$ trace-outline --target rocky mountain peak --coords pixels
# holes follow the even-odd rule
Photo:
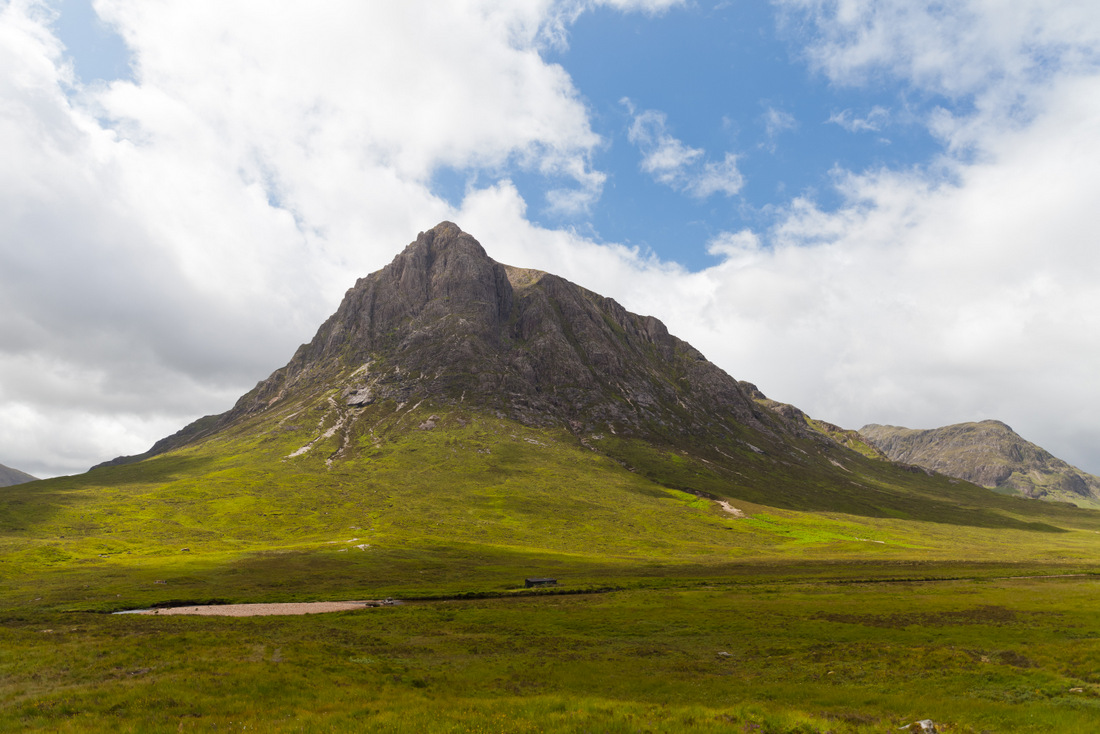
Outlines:
[[[511,308],[512,290],[504,267],[490,259],[479,243],[452,223],[444,222],[427,232],[423,232],[382,270],[359,280],[347,293],[336,313],[323,325],[314,340],[294,359],[311,363],[335,359],[357,359],[384,348],[406,349],[418,340],[436,335],[426,326],[452,315],[454,330],[464,336],[477,339],[490,339]]]
[[[487,321],[499,323],[510,310],[512,290],[504,267],[493,261],[477,241],[450,222],[444,222],[421,234],[381,272],[379,281],[382,288],[376,301],[391,308],[393,314],[379,313],[379,326],[390,325],[394,319],[386,317],[416,315],[425,307],[434,306],[437,311],[446,310],[479,316]]]
[[[650,435],[732,430],[732,422],[768,431],[775,421],[745,395],[738,383],[691,346],[673,336],[657,318],[630,313],[618,303],[546,272],[502,265],[491,259],[478,241],[449,221],[420,234],[383,269],[359,279],[309,343],[301,346],[289,362],[240,399],[230,412],[202,420],[154,446],[154,454],[183,445],[291,400],[334,400],[354,410],[389,401],[396,405],[416,399],[479,407],[534,425],[554,425]]]

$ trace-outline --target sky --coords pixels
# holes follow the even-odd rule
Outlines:
[[[922,428],[993,418],[1087,472],[1100,472],[1100,4],[1087,0],[436,0],[271,3],[252,0],[0,0],[0,463],[43,477],[77,473],[114,456],[139,453],[201,415],[222,412],[307,342],[357,278],[381,268],[423,230],[454,220],[501,263],[550,271],[658,319],[727,372],[821,419],[854,429],[872,422]]]

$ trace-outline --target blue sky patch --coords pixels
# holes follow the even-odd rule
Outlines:
[[[922,166],[942,151],[942,144],[927,131],[926,118],[932,107],[950,104],[885,80],[861,89],[837,87],[811,69],[789,32],[779,33],[773,9],[762,3],[721,3],[670,10],[661,16],[626,15],[604,7],[585,13],[570,27],[567,49],[547,51],[546,58],[565,67],[589,110],[593,127],[606,141],[594,158],[593,167],[609,175],[601,197],[584,217],[601,239],[642,246],[694,270],[713,264],[716,258],[706,253],[705,242],[723,231],[767,230],[777,210],[804,196],[830,211],[841,203],[833,187],[834,171]],[[628,137],[636,114],[649,110],[664,115],[668,134],[713,165],[733,154],[744,183],[736,195],[718,191],[705,195],[669,186],[639,172],[643,155]],[[539,200],[523,190],[530,203]]]
[[[66,54],[72,61],[76,73],[83,84],[91,84],[95,82],[108,82],[121,79],[132,79],[132,70],[130,64],[131,55],[121,36],[97,15],[90,0],[54,0],[52,5],[59,14],[53,24],[54,31],[66,48]]]

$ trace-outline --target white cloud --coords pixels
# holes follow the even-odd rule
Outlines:
[[[760,237],[750,230],[746,229],[734,233],[724,232],[709,241],[706,247],[708,254],[722,257],[728,262],[735,262],[743,266],[755,261],[761,254],[762,245]]]
[[[545,193],[549,211],[559,214],[575,216],[588,212],[600,197],[607,177],[603,172],[589,170],[583,161],[575,159],[564,166],[565,170],[576,184],[571,187],[554,188]],[[555,166],[552,162],[545,171],[548,175],[553,173]]]
[[[708,162],[704,164],[701,174],[687,182],[686,189],[690,194],[698,198],[706,198],[715,193],[721,193],[727,196],[732,196],[738,193],[744,185],[744,179],[737,166],[738,157],[731,153],[726,153],[724,159],[720,162]]]
[[[685,4],[686,0],[601,0],[598,4],[607,5],[624,11],[635,10],[639,10],[651,13],[659,13],[671,8]]]
[[[114,0],[101,6],[135,49],[140,85],[118,85],[102,101],[109,115],[132,123],[159,145],[190,145],[199,134],[252,178],[275,189],[281,202],[307,220],[327,221],[332,240],[347,240],[371,211],[362,194],[382,188],[362,179],[364,170],[376,170],[404,185],[424,185],[438,167],[497,169],[513,164],[577,180],[583,190],[592,188],[586,158],[598,140],[568,76],[560,66],[544,63],[538,52],[541,24],[550,3],[473,2],[458,4],[415,2],[392,4],[335,3],[321,12],[313,6],[282,6],[256,13],[254,3],[189,3],[165,8],[126,0]],[[331,229],[339,221],[344,232]]]
[[[769,140],[773,140],[781,133],[788,130],[793,130],[797,128],[797,122],[794,116],[787,112],[769,106],[764,114],[765,129],[766,135]]]
[[[849,109],[845,109],[830,116],[827,122],[836,124],[849,132],[879,132],[890,121],[890,111],[880,105],[874,105],[865,116],[859,117]]]
[[[670,134],[667,129],[667,115],[650,109],[635,115],[628,133],[628,139],[643,151],[643,159],[640,165],[643,170],[652,174],[663,183],[671,184],[681,175],[683,170],[705,155],[703,150],[687,146]]]
[[[628,140],[639,148],[643,156],[640,166],[641,170],[652,175],[655,180],[697,198],[706,198],[716,193],[722,193],[728,196],[736,195],[743,188],[744,180],[737,166],[737,156],[728,152],[721,162],[705,161],[705,150],[688,146],[669,133],[667,117],[664,113],[654,110],[636,111],[630,100],[625,99],[621,102],[627,107],[633,118],[628,134]]]
[[[582,13],[602,6],[616,9],[623,12],[640,12],[650,16],[657,16],[672,8],[687,4],[687,0],[526,0],[525,4],[533,14],[532,22],[537,31],[538,38],[547,45],[556,48],[564,48],[568,46],[568,28]],[[507,0],[498,0],[497,4],[507,7],[518,4]]]
[[[972,102],[975,112],[955,121],[945,110],[939,114],[937,128],[955,149],[981,145],[981,139],[994,132],[985,126],[1023,125],[1042,110],[1032,102],[1055,78],[1094,71],[1100,39],[1100,12],[1092,0],[964,0],[947,4],[931,0],[773,0],[774,4],[798,19],[792,26],[813,28],[806,54],[834,82],[855,87],[885,75],[921,91]]]
[[[961,0],[951,3],[923,0],[773,0],[778,7],[810,19],[817,33],[809,49],[811,59],[836,82],[859,85],[878,73],[888,73],[926,89],[950,96],[973,94],[996,86],[1021,87],[1058,71],[1067,71],[1094,64],[1098,33],[1096,5],[1090,0]]]

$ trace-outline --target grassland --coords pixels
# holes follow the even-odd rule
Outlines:
[[[638,731],[879,732],[930,717],[947,732],[1094,731],[1100,703],[1100,513],[1007,497],[941,478],[892,475],[881,462],[853,454],[843,459],[850,483],[795,467],[773,474],[754,451],[745,454],[739,480],[682,447],[654,448],[607,436],[593,452],[567,434],[436,407],[364,412],[352,430],[328,430],[347,417],[319,403],[264,417],[263,431],[246,424],[200,444],[136,464],[4,489],[0,499],[0,730],[110,731]],[[114,616],[104,612],[180,603],[382,598],[405,598],[405,606],[319,616],[241,619]],[[519,589],[525,576],[558,577],[562,594]],[[724,497],[747,515],[735,518],[711,498]]]
[[[605,593],[415,602],[393,608],[302,617],[223,619],[6,610],[0,630],[0,729],[62,731],[485,731],[623,731],[879,732],[930,717],[946,732],[1094,732],[1100,706],[1100,580],[1078,578],[840,584],[737,575],[698,583],[675,582]]]

